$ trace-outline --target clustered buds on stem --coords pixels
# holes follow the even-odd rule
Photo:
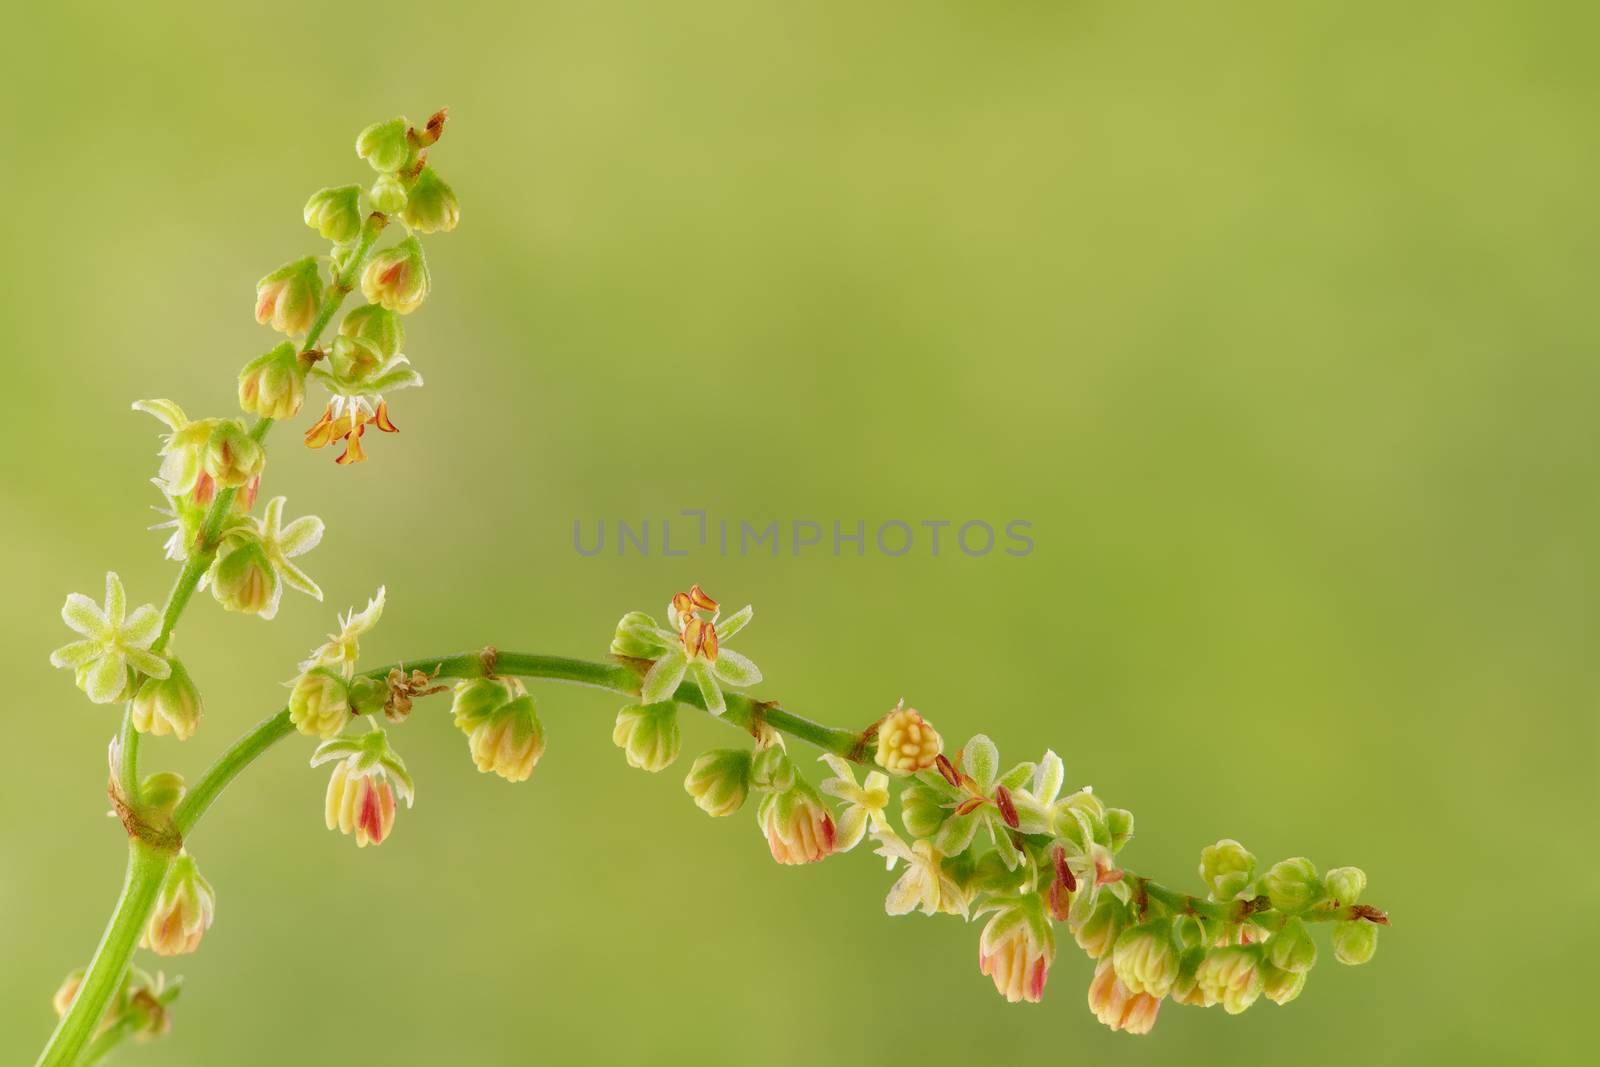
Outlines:
[[[533,699],[516,679],[481,678],[462,682],[455,687],[452,714],[455,725],[467,735],[472,759],[480,772],[496,774],[510,782],[520,782],[529,778],[545,750],[545,734]]]

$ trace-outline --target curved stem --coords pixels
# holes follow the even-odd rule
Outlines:
[[[155,850],[136,840],[130,840],[128,866],[123,887],[104,933],[73,1002],[61,1019],[37,1062],[37,1067],[70,1067],[75,1064],[123,982],[132,955],[151,912],[173,855]]]

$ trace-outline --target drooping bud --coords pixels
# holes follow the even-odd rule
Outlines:
[[[218,420],[207,441],[202,460],[204,471],[213,478],[217,485],[227,488],[241,487],[259,475],[264,467],[265,455],[261,445],[250,434],[238,419]]]
[[[1206,956],[1206,947],[1197,944],[1187,947],[1180,957],[1178,973],[1169,996],[1176,1003],[1192,1006],[1205,1006],[1206,1002],[1203,991],[1198,986],[1197,975],[1199,966]]]
[[[399,171],[408,162],[412,150],[406,134],[408,124],[405,118],[397,117],[390,120],[373,124],[361,131],[356,141],[356,150],[359,156],[364,159],[379,173]]]
[[[1261,881],[1274,909],[1291,914],[1302,910],[1323,896],[1324,888],[1312,861],[1302,856],[1281,861],[1268,870]]]
[[[132,966],[112,1009],[127,1025],[129,1034],[139,1039],[148,1039],[162,1036],[170,1031],[171,1025],[168,1009],[181,990],[181,978],[168,982],[165,976],[159,972],[153,977],[138,966]]]
[[[659,657],[671,647],[668,634],[662,630],[654,618],[643,612],[631,611],[619,620],[609,649],[611,654],[628,658],[653,660]]]
[[[302,734],[328,739],[336,736],[350,720],[352,714],[349,682],[338,672],[327,667],[316,666],[307,670],[294,681],[288,704],[291,721]]]
[[[1132,839],[1134,832],[1134,816],[1130,810],[1118,808],[1108,808],[1105,815],[1105,821],[1110,837],[1109,847],[1113,853],[1119,852]]]
[[[429,291],[430,277],[421,244],[414,236],[374,255],[365,268],[361,281],[362,291],[368,301],[400,314],[408,314],[422,304]]]
[[[387,361],[374,345],[360,338],[339,335],[331,344],[328,351],[327,373],[339,384],[358,390],[384,368]]]
[[[1030,893],[1022,898],[1000,905],[980,935],[979,955],[980,973],[991,977],[998,992],[1010,1002],[1027,1001],[1034,1004],[1041,1000],[1055,951],[1054,935],[1036,894]]]
[[[1100,1022],[1113,1030],[1138,1035],[1146,1034],[1153,1028],[1159,1013],[1161,998],[1145,993],[1135,993],[1123,983],[1110,959],[1103,959],[1098,963],[1088,991],[1088,1004],[1092,1012]]]
[[[1340,905],[1345,906],[1356,903],[1366,888],[1367,880],[1365,872],[1361,868],[1345,866],[1329,870],[1324,877],[1327,895]]]
[[[345,315],[340,325],[339,335],[364,342],[380,353],[385,361],[398,354],[404,345],[405,335],[402,320],[393,312],[379,305],[369,304],[355,308]]]
[[[306,225],[317,231],[323,238],[336,243],[349,242],[359,235],[363,220],[359,204],[360,186],[353,185],[325,188],[315,193],[308,199],[303,212]]]
[[[727,749],[705,752],[694,761],[684,783],[685,788],[699,808],[714,817],[722,817],[734,814],[745,802],[750,787],[751,757],[747,751]]]
[[[1110,954],[1126,920],[1126,910],[1124,905],[1109,893],[1101,894],[1087,917],[1072,930],[1076,943],[1093,959],[1103,959]]]
[[[1251,1006],[1262,992],[1263,981],[1259,945],[1242,945],[1209,949],[1196,971],[1196,981],[1208,1007],[1221,1002],[1228,1014],[1240,1014]]]
[[[409,227],[421,233],[448,232],[455,228],[459,220],[459,204],[453,189],[439,177],[431,166],[424,166],[411,189],[401,217]]]
[[[367,193],[375,209],[386,214],[394,214],[407,205],[408,195],[405,184],[396,174],[384,173],[377,176]]]
[[[1293,972],[1280,969],[1268,963],[1263,966],[1262,990],[1265,997],[1280,1006],[1285,1005],[1298,997],[1303,990],[1308,976],[1306,972]]]
[[[226,538],[206,576],[206,580],[216,600],[225,610],[248,614],[262,614],[275,603],[279,579],[259,538],[243,534],[234,534]]]
[[[359,737],[339,737],[321,744],[311,758],[312,767],[336,759],[325,799],[325,821],[328,829],[355,836],[358,847],[381,844],[392,832],[397,810],[395,798],[397,794],[411,807],[414,796],[414,785],[403,761],[388,745],[386,733],[380,729]]]
[[[1159,918],[1125,930],[1117,939],[1112,956],[1113,964],[1118,978],[1132,993],[1147,993],[1158,999],[1164,998],[1171,989],[1178,972],[1179,958],[1171,920]]]
[[[265,418],[280,419],[289,418],[298,413],[304,401],[306,368],[293,344],[286,341],[246,364],[239,376],[238,396],[241,409],[247,413]]]
[[[751,760],[750,784],[752,788],[769,793],[780,793],[794,788],[797,771],[782,743],[774,738],[771,742],[758,748]]]
[[[879,724],[876,762],[892,774],[899,776],[907,775],[932,767],[942,750],[942,739],[930,724],[913,708],[898,706]]]
[[[1238,842],[1231,839],[1223,839],[1202,850],[1199,874],[1214,898],[1221,901],[1233,900],[1246,890],[1254,876],[1257,859]]]
[[[188,739],[197,727],[202,711],[200,695],[189,674],[177,658],[169,658],[171,672],[166,679],[146,678],[140,685],[132,703],[132,721],[136,730],[156,736],[174,735],[180,741]]]
[[[524,693],[511,698],[507,689],[505,702],[494,704],[486,690],[477,690],[462,701],[459,689],[454,718],[455,725],[467,735],[472,759],[480,772],[497,774],[511,782],[521,782],[530,776],[546,748],[545,732],[537,713],[534,698]]]
[[[1331,933],[1335,958],[1341,963],[1348,965],[1361,965],[1370,961],[1375,954],[1379,926],[1371,922],[1359,919],[1338,922]]]
[[[625,707],[618,712],[612,742],[623,749],[629,766],[652,772],[659,772],[671,764],[677,757],[681,748],[681,730],[678,722],[676,705],[670,701],[655,704]]]
[[[194,860],[183,851],[174,861],[165,879],[152,914],[143,934],[141,945],[164,957],[192,952],[197,949],[204,934],[212,924],[215,904],[215,895],[209,883],[199,872]]]
[[[836,845],[836,828],[832,817],[814,789],[802,780],[797,780],[794,786],[787,791],[769,794],[762,799],[757,811],[758,822],[774,859],[780,864],[794,865],[818,862],[834,852]]]
[[[257,321],[287,335],[296,336],[308,331],[320,308],[322,296],[321,277],[314,257],[306,257],[284,265],[265,276],[257,283],[255,315]]]
[[[1297,917],[1289,917],[1283,926],[1267,943],[1267,960],[1275,968],[1297,974],[1308,972],[1314,966],[1317,955],[1316,944],[1305,924]]]

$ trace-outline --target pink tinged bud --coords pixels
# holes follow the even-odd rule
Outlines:
[[[358,756],[337,762],[331,775],[325,803],[325,819],[327,827],[355,837],[358,847],[381,844],[392,832],[397,810],[392,786],[381,767],[360,770]]]
[[[408,314],[422,304],[429,290],[430,277],[420,242],[413,237],[372,257],[364,271],[361,282],[362,291],[368,301],[400,314]]]
[[[836,826],[830,814],[808,786],[798,785],[785,792],[766,796],[758,809],[758,820],[774,860],[781,864],[796,865],[818,862],[835,851],[837,838]]]
[[[1144,993],[1133,994],[1117,977],[1110,959],[1102,959],[1098,964],[1088,991],[1088,1002],[1090,1009],[1101,1023],[1113,1029],[1133,1034],[1146,1034],[1154,1027],[1162,999]]]
[[[1026,1001],[1034,1004],[1041,1000],[1054,954],[1054,937],[1034,895],[1024,900],[1002,906],[988,922],[980,936],[979,953],[980,973],[991,977],[998,992],[1010,1002]]]
[[[215,897],[211,886],[199,873],[193,859],[186,854],[180,854],[168,874],[142,938],[142,946],[160,955],[167,956],[190,953],[197,949],[204,934],[213,922]]]
[[[283,266],[261,279],[257,286],[255,313],[257,322],[291,336],[307,333],[319,310],[321,298],[321,281],[315,258],[307,257]]]

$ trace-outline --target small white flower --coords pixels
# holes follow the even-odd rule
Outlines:
[[[353,611],[339,616],[340,633],[328,635],[328,641],[316,649],[308,659],[299,664],[299,670],[303,673],[318,667],[341,668],[346,678],[353,677],[355,664],[359,654],[358,638],[373,629],[381,617],[385,602],[385,587],[380,587],[365,609],[358,613]]]
[[[107,572],[104,606],[79,593],[69,594],[61,612],[64,623],[84,637],[55,650],[49,658],[54,667],[75,669],[77,683],[94,703],[112,703],[126,697],[132,671],[163,680],[171,674],[168,662],[150,649],[160,632],[160,614],[153,605],[142,605],[127,615],[125,590],[116,572]]]
[[[836,848],[839,852],[849,851],[863,839],[870,823],[874,830],[886,830],[889,826],[885,812],[889,800],[888,777],[883,772],[875,771],[868,773],[863,784],[857,784],[853,770],[848,762],[835,754],[825,754],[818,758],[827,764],[836,776],[820,783],[821,792],[845,802],[837,823],[838,834]]]
[[[890,890],[885,901],[885,910],[890,915],[902,915],[918,910],[930,916],[942,913],[969,917],[970,897],[944,869],[942,856],[927,840],[918,840],[909,846],[886,826],[874,830],[873,836],[881,844],[876,853],[886,857],[891,870],[896,861],[905,861],[906,870]]]

